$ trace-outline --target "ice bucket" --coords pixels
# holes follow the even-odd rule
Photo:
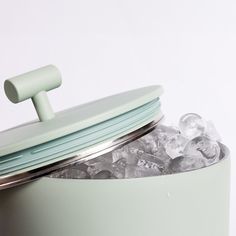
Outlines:
[[[73,236],[122,236],[191,236],[228,236],[229,212],[229,186],[230,164],[228,149],[224,148],[224,157],[220,162],[198,170],[160,176],[125,179],[61,179],[45,177],[45,175],[58,168],[93,156],[90,152],[85,150],[90,150],[98,156],[102,149],[109,151],[108,144],[114,149],[123,145],[128,141],[124,137],[135,139],[148,132],[152,127],[154,117],[158,117],[157,124],[160,119],[160,113],[156,113],[152,116],[145,113],[141,123],[130,122],[133,126],[128,125],[129,116],[124,117],[122,125],[130,128],[126,130],[122,130],[113,126],[113,132],[107,132],[105,140],[97,133],[95,139],[89,139],[90,146],[76,150],[72,148],[69,153],[64,153],[69,147],[65,139],[76,140],[71,134],[76,135],[75,130],[88,131],[89,125],[93,127],[94,132],[95,123],[105,126],[102,114],[109,120],[109,127],[113,124],[121,124],[121,120],[115,122],[114,117],[119,117],[130,110],[134,113],[134,107],[140,107],[139,112],[135,111],[135,118],[147,111],[142,106],[148,103],[151,108],[150,101],[154,99],[152,89],[140,91],[150,95],[138,100],[139,92],[133,97],[128,96],[133,102],[120,101],[128,110],[116,103],[117,110],[105,101],[108,110],[114,109],[109,116],[107,110],[96,117],[96,122],[80,116],[76,117],[83,125],[78,128],[72,120],[73,127],[60,120],[67,127],[62,131],[54,124],[53,132],[46,136],[42,136],[41,128],[35,127],[18,127],[14,134],[9,131],[3,134],[4,140],[14,135],[13,143],[5,141],[1,148],[0,163],[1,170],[0,174],[0,235],[7,236],[56,236],[60,235]],[[55,118],[44,93],[37,93],[36,97],[32,91],[33,101],[38,113],[40,121],[44,123],[43,132],[48,131],[48,124]],[[23,100],[30,96],[30,86],[22,92],[28,96],[20,97],[21,91],[14,79],[7,89],[11,90],[9,97],[14,97],[14,89],[19,89],[16,101]],[[49,159],[54,154],[52,147],[58,149],[59,142],[55,144],[53,140],[60,141],[60,145],[66,144],[66,149],[60,149],[62,155]],[[38,138],[31,139],[26,135],[17,139],[19,133],[20,129],[25,129],[32,137],[32,129]],[[99,111],[99,103],[92,108]],[[27,142],[20,142],[21,139],[27,140]],[[114,133],[112,137],[107,134]],[[22,76],[18,81],[22,82]],[[93,140],[99,140],[99,144]],[[31,77],[32,73],[26,76]],[[64,132],[69,129],[68,133]]]
[[[184,173],[162,176],[131,179],[97,180],[56,179],[44,177],[37,181],[22,186],[0,191],[0,205],[1,219],[0,223],[1,235],[8,236],[56,236],[60,235],[75,236],[112,236],[142,236],[146,235],[153,236],[159,235],[164,236],[228,236],[229,212],[229,184],[230,162],[228,157],[217,164],[201,169]]]

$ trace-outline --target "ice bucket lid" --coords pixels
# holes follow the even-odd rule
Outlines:
[[[113,145],[125,140],[121,138],[137,131],[139,135],[149,129],[162,118],[159,98],[163,91],[161,86],[149,86],[107,97],[62,111],[54,113],[48,100],[46,92],[60,86],[61,84],[61,75],[58,69],[52,64],[7,80],[4,85],[5,92],[10,101],[14,103],[18,103],[31,98],[39,118],[40,119],[0,132],[0,188],[12,182],[18,183],[23,177],[25,182],[32,178],[32,173],[36,170],[41,172],[37,176],[48,173],[54,169],[56,164],[65,165],[75,161],[75,156],[81,158],[103,150]]]

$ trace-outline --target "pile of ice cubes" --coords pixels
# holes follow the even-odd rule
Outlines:
[[[161,124],[157,125],[153,131],[138,139],[118,149],[83,163],[78,164],[74,164],[59,171],[53,173],[48,177],[59,178],[82,179],[111,179],[134,178],[170,174],[198,169],[214,164],[224,157],[223,146],[220,142],[220,138],[212,122],[206,121],[200,116],[194,113],[189,113],[182,116],[179,121],[179,127],[166,126]]]

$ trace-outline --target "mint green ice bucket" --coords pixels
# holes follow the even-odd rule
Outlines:
[[[36,109],[39,119],[15,128],[0,132],[0,236],[127,236],[228,236],[229,212],[229,186],[230,164],[228,149],[224,149],[224,157],[220,162],[202,169],[170,175],[129,179],[61,179],[45,177],[53,171],[74,163],[85,161],[108,152],[140,137],[153,129],[162,118],[159,97],[162,92],[161,86],[151,86],[112,96],[54,114],[46,95],[48,91],[61,85],[60,72],[53,66],[48,66],[10,79],[5,82],[5,90],[8,97],[12,102],[17,103],[31,98]]]
[[[56,236],[60,235],[73,236],[142,236],[146,235],[151,236],[228,236],[229,212],[229,184],[230,162],[228,157],[218,163],[208,167],[193,171],[171,175],[130,179],[87,180],[42,178],[37,181],[18,187],[0,191],[0,211],[1,215],[0,228],[0,235],[9,236]]]

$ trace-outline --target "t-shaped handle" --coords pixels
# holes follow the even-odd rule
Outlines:
[[[55,115],[49,102],[46,92],[47,91],[51,90],[60,86],[62,82],[61,75],[59,71],[54,65],[49,65],[29,72],[6,80],[4,84],[4,88],[6,95],[10,101],[14,103],[18,103],[23,101],[29,98],[33,99],[32,100],[40,121],[44,121],[52,119]]]

